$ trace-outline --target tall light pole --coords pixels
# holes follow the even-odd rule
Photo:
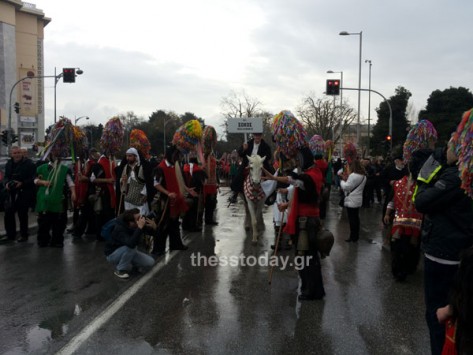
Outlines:
[[[167,120],[166,121],[164,117],[163,120],[163,143],[164,143],[163,145],[164,149],[163,154],[167,153],[166,152],[166,130],[165,130],[167,123],[171,121],[172,119],[170,118]]]
[[[359,35],[360,39],[359,48],[359,66],[358,95],[358,104],[357,125],[357,143],[359,146],[360,142],[360,119],[361,97],[361,83],[362,53],[362,30],[358,33],[350,33],[346,31],[343,31],[338,34],[342,36],[353,35]]]
[[[371,85],[371,73],[372,61],[368,59],[364,61],[366,62],[364,63],[369,63],[369,90],[368,109],[368,133],[367,148],[367,152],[369,156],[370,154],[370,113]]]
[[[80,119],[85,118],[87,120],[89,120],[89,117],[87,116],[81,116],[77,118],[75,118],[74,123],[74,125],[77,125],[77,123]]]

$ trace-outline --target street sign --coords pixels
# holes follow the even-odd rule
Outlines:
[[[238,119],[228,119],[227,123],[228,123],[227,130],[228,128],[228,133],[253,133],[257,132],[262,133],[263,131],[263,125],[262,118],[246,118]]]

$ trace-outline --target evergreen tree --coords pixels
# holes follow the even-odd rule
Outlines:
[[[390,97],[389,102],[392,109],[392,142],[393,150],[401,150],[409,128],[409,123],[407,119],[407,108],[409,99],[412,95],[408,90],[401,86],[395,89],[395,95]],[[384,155],[389,153],[387,138],[389,134],[389,106],[384,100],[377,109],[378,120],[373,129],[373,133],[371,141],[371,146],[373,154],[382,154]]]
[[[427,101],[427,107],[419,113],[419,119],[427,119],[432,122],[437,131],[439,136],[438,143],[440,145],[445,145],[448,141],[452,132],[453,132],[460,121],[463,113],[473,107],[473,94],[467,89],[463,87],[453,88],[455,87],[451,87],[442,91],[436,90],[432,92]]]

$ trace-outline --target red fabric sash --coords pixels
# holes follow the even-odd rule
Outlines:
[[[423,220],[423,215],[416,210],[412,198],[415,190],[416,184],[414,181],[409,187],[409,180],[408,176],[404,176],[401,180],[396,181],[394,185],[394,206],[396,211],[391,234],[399,233],[401,235],[411,236],[416,238],[420,236],[422,218]]]
[[[216,172],[217,166],[217,162],[216,158],[212,155],[209,155],[207,159],[207,163],[205,168],[206,170],[207,176],[207,180],[204,186],[203,193],[204,191],[204,204],[208,195],[216,195],[218,191],[217,184],[217,177]]]
[[[325,177],[327,172],[328,166],[328,164],[326,160],[324,159],[319,159],[315,160],[316,167],[319,168],[322,174],[324,182],[325,184]]]
[[[115,181],[115,163],[113,160],[111,163],[109,158],[104,156],[101,156],[98,162],[102,167],[104,171],[105,177],[103,177],[108,179],[112,177]],[[99,185],[100,187],[108,189],[110,195],[111,203],[111,208],[115,209],[116,205],[116,196],[115,192],[114,183],[104,183],[106,184],[101,184]]]
[[[191,173],[190,165],[189,163],[184,165],[183,170],[185,181],[186,184],[189,188],[191,185],[192,177],[193,173],[197,172],[202,170],[200,166],[199,165],[194,163],[193,165],[192,174]]]
[[[455,322],[451,319],[449,319],[446,323],[446,327],[445,340],[441,355],[456,355],[458,354],[456,346],[456,322]]]
[[[180,191],[178,182],[176,174],[175,166],[167,166],[166,161],[163,159],[159,165],[163,172],[166,185],[166,189],[170,192],[175,193],[177,196],[175,200],[170,203],[170,214],[171,218],[176,218],[182,213],[186,212],[189,208],[183,196]]]
[[[75,179],[74,183],[75,183],[76,200],[74,203],[74,207],[79,207],[84,204],[87,198],[87,194],[88,190],[89,182],[79,181],[79,176],[78,171],[80,167],[80,162],[77,162],[74,166],[74,173]],[[83,167],[81,172],[83,176],[87,176],[92,166],[95,162],[89,159]]]
[[[299,188],[296,188],[290,205],[290,211],[287,223],[284,232],[291,234],[296,234],[296,226],[298,217],[302,216],[309,217],[320,217],[320,212],[318,204],[313,204],[299,203]],[[314,166],[304,172],[304,174],[308,175],[312,180],[315,184],[317,193],[320,194],[322,189],[323,181],[323,176],[321,170]]]

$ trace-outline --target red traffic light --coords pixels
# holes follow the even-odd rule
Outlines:
[[[386,138],[387,141],[389,141],[393,138],[389,135],[387,135]]]
[[[336,79],[328,79],[326,82],[326,94],[329,95],[339,95],[340,93],[340,80]]]
[[[66,83],[74,83],[75,81],[75,68],[63,68],[63,82]]]

